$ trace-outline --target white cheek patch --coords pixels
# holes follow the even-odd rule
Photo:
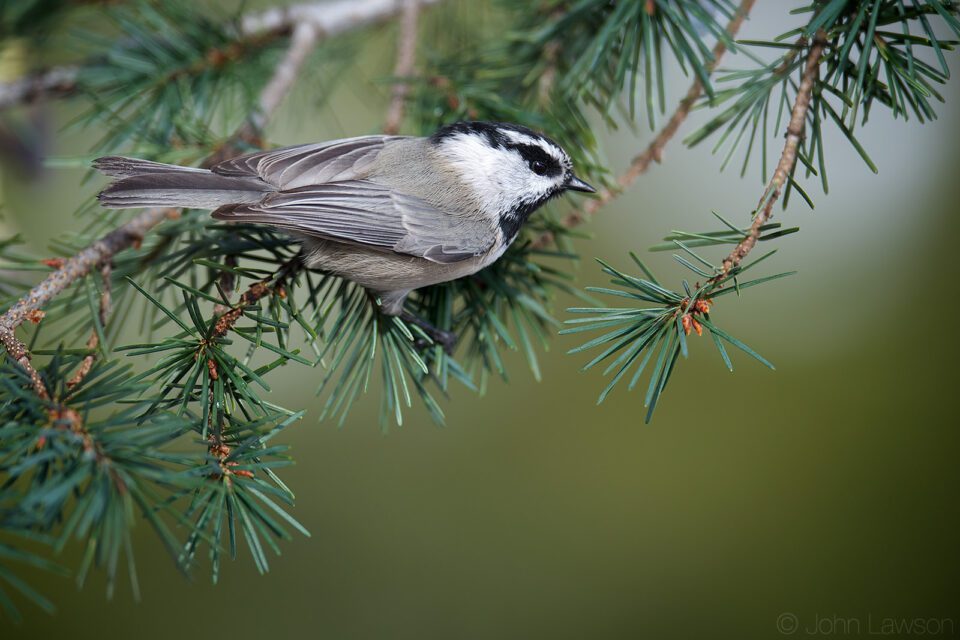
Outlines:
[[[504,158],[479,137],[467,134],[457,134],[442,142],[440,148],[443,154],[471,192],[479,208],[493,217],[507,208],[505,186],[502,182],[503,164]]]

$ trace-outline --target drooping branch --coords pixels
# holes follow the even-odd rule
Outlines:
[[[596,198],[590,201],[580,210],[573,211],[561,220],[561,225],[565,228],[572,228],[582,224],[634,183],[642,175],[646,172],[654,161],[660,163],[666,146],[675,135],[704,91],[703,83],[697,77],[665,126],[657,134],[642,153],[634,157],[627,169],[617,179],[615,187],[603,189]],[[743,0],[725,29],[731,39],[735,37],[757,0]],[[724,40],[718,40],[712,51],[712,59],[706,67],[709,74],[713,73],[727,50],[727,46]],[[555,235],[551,232],[545,232],[535,239],[532,245],[535,248],[544,248],[553,242]]]
[[[262,146],[260,135],[266,123],[272,116],[286,95],[290,92],[310,54],[317,44],[319,35],[317,29],[309,23],[299,23],[293,31],[289,47],[261,92],[254,109],[233,135],[210,157],[202,164],[209,167],[238,153],[238,143],[245,142],[254,146]]]
[[[413,75],[415,63],[420,0],[404,0],[404,6],[400,24],[397,47],[397,54],[394,72],[395,83],[392,88],[392,94],[383,130],[387,134],[394,135],[399,132],[404,116],[406,101],[409,90],[408,79]]]
[[[770,181],[765,189],[747,236],[743,238],[723,261],[721,272],[713,280],[721,279],[738,266],[755,245],[761,233],[761,227],[770,220],[774,206],[780,195],[797,161],[798,148],[804,137],[806,122],[814,88],[819,74],[820,63],[826,44],[826,36],[822,31],[817,33],[807,55],[804,71],[792,109],[785,142],[781,157]]]
[[[38,397],[43,400],[49,399],[49,395],[40,375],[32,365],[30,361],[30,354],[26,346],[15,335],[13,331],[0,326],[0,341],[13,361],[20,366],[23,371],[27,374],[31,381],[31,386]]]

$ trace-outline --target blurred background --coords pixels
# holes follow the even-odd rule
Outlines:
[[[303,368],[288,367],[274,378],[272,402],[309,409],[306,420],[284,433],[297,463],[282,476],[299,497],[294,514],[313,534],[283,545],[268,574],[260,577],[248,558],[224,566],[218,587],[201,571],[185,580],[144,525],[137,552],[143,600],[136,604],[125,587],[109,602],[97,577],[79,591],[70,579],[31,573],[31,582],[59,606],[53,617],[26,605],[23,625],[0,621],[0,638],[125,638],[311,636],[338,638],[773,638],[786,631],[822,637],[863,635],[886,619],[941,622],[895,636],[959,637],[960,607],[957,600],[960,451],[954,377],[960,350],[956,294],[960,145],[960,84],[952,80],[936,123],[899,122],[878,111],[860,137],[881,171],[875,176],[833,128],[826,139],[831,194],[808,187],[818,207],[811,212],[797,196],[778,219],[803,231],[780,241],[767,273],[797,269],[797,276],[718,301],[713,314],[726,328],[778,365],[775,373],[737,352],[730,375],[708,339],[693,339],[690,360],[681,361],[652,425],[643,425],[642,394],[619,388],[599,407],[594,405],[605,378],[577,370],[588,358],[564,355],[580,338],[558,337],[541,360],[544,381],[535,383],[519,353],[509,363],[510,383],[494,381],[484,398],[458,391],[444,406],[448,425],[438,429],[418,407],[399,429],[380,432],[375,391],[359,402],[342,429],[318,421],[317,381]],[[577,286],[605,284],[593,256],[629,270],[629,250],[643,251],[670,230],[711,227],[711,209],[743,223],[763,190],[755,169],[742,179],[704,146],[689,150],[675,140],[664,156],[630,191],[600,212],[588,228],[594,239],[578,242]],[[348,74],[333,83],[302,81],[268,131],[270,143],[287,144],[361,134],[379,129],[388,100],[394,38],[389,30],[368,33]],[[0,182],[3,237],[22,232],[35,252],[83,222],[71,215],[81,198],[92,197],[104,180],[83,181],[86,170],[59,162],[29,182],[5,164]],[[78,108],[68,102],[46,106],[53,158],[83,158],[101,131],[67,126]],[[611,169],[621,170],[653,135],[643,127],[611,132],[598,123]],[[741,37],[770,37],[797,24],[786,11],[797,3],[759,2]],[[435,25],[471,16],[467,1],[430,10]],[[679,280],[683,269],[663,253],[647,260],[659,275]],[[689,80],[670,67],[668,106],[686,91]],[[72,546],[62,561],[74,567],[82,550]],[[724,67],[747,67],[743,57],[726,59]],[[696,114],[683,130],[690,132],[704,116]],[[572,300],[558,299],[554,309],[560,313]],[[317,95],[335,87],[321,107]]]

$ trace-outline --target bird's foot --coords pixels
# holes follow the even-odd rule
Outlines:
[[[415,325],[425,333],[430,339],[429,341],[421,338],[415,340],[414,345],[419,351],[423,351],[434,345],[440,345],[448,355],[452,355],[458,341],[458,335],[453,332],[440,329],[408,312],[404,310],[399,317],[406,322]]]

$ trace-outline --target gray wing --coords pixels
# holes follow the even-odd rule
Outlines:
[[[480,220],[451,215],[418,198],[397,192],[387,187],[365,180],[351,180],[308,186],[270,194],[259,202],[226,206],[212,213],[215,218],[234,221],[262,223],[308,235],[424,258],[439,263],[457,262],[486,253],[494,244],[495,232],[489,224]]]
[[[287,190],[314,185],[360,179],[366,176],[385,143],[402,137],[376,135],[294,146],[249,154],[227,160],[212,167],[211,171],[220,175],[236,177],[258,177],[279,190]]]

